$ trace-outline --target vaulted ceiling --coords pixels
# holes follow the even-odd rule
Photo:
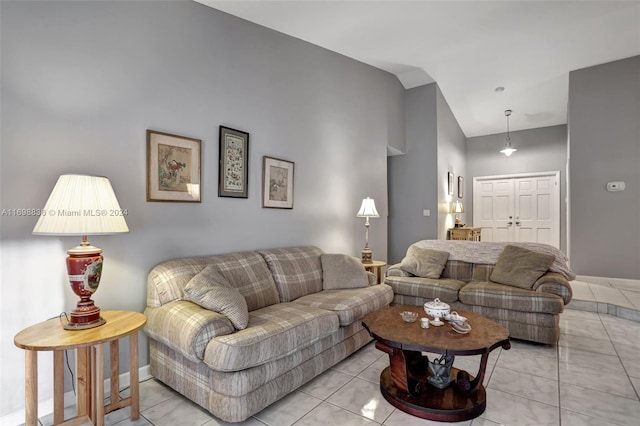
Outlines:
[[[518,130],[567,123],[568,84],[570,71],[640,54],[640,1],[595,1],[585,0],[563,1],[460,1],[398,0],[376,1],[229,1],[195,0],[214,8],[328,49],[395,74],[406,89],[436,81],[466,136],[470,137],[505,132],[504,109],[512,109],[511,130]]]

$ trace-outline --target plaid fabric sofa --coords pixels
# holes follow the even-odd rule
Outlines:
[[[146,316],[147,322],[144,329],[150,340],[150,365],[152,375],[224,421],[241,422],[302,385],[359,349],[372,339],[359,321],[365,315],[390,304],[394,294],[388,285],[371,283],[367,287],[323,290],[322,250],[312,246],[251,251],[171,260],[155,266],[148,275]],[[207,268],[213,268],[224,276],[242,295],[247,303],[249,322],[246,328],[237,330],[227,316],[204,308],[185,299],[184,289],[192,278]]]
[[[572,298],[572,290],[568,279],[576,278],[566,264],[566,258],[562,252],[548,245],[528,243],[519,244],[533,250],[555,255],[556,259],[552,267],[535,282],[531,290],[492,282],[490,278],[495,265],[497,256],[508,243],[479,242],[443,240],[424,240],[413,244],[418,247],[448,251],[450,254],[439,279],[417,277],[403,270],[400,263],[390,266],[386,272],[385,283],[391,286],[394,292],[394,304],[421,305],[436,298],[449,304],[452,310],[462,310],[480,314],[501,324],[509,330],[510,337],[547,344],[556,344],[560,336],[559,315]]]

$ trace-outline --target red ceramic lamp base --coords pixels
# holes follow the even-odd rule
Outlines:
[[[71,330],[78,330],[87,329],[99,326],[107,322],[100,316],[100,308],[96,306],[91,298],[82,298],[77,304],[76,308],[72,310],[69,316],[69,322],[64,325],[64,329]]]
[[[106,321],[100,315],[100,309],[96,307],[97,313],[91,317],[78,315],[73,315],[75,314],[75,310],[71,312],[69,322],[63,326],[64,329],[69,330],[82,330],[97,327],[106,323]],[[94,318],[97,316],[97,319]]]
[[[68,275],[72,290],[80,299],[75,309],[71,312],[69,322],[63,327],[68,330],[79,330],[91,328],[99,326],[107,322],[100,315],[100,308],[95,305],[91,297],[98,288],[100,281],[102,269],[103,258],[100,254],[102,250],[96,247],[91,246],[84,236],[82,244],[68,251],[67,264]]]

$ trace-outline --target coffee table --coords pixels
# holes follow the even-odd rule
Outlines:
[[[510,349],[509,333],[504,327],[482,316],[469,312],[457,311],[461,315],[467,317],[472,329],[468,334],[460,334],[454,331],[448,323],[442,326],[423,329],[418,321],[410,323],[401,320],[400,311],[416,311],[420,317],[426,317],[423,307],[395,305],[367,314],[362,321],[363,325],[376,341],[376,348],[389,354],[390,366],[383,370],[380,377],[380,389],[386,400],[399,409],[415,416],[432,420],[451,422],[468,420],[479,416],[486,409],[486,392],[483,383],[489,353],[499,347]],[[456,356],[482,355],[479,370],[475,377],[464,371],[451,366]],[[441,358],[430,360],[423,352],[442,354]],[[438,376],[444,370],[449,372],[448,377]]]

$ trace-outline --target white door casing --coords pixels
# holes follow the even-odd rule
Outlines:
[[[479,177],[473,178],[473,225],[482,228],[482,241],[517,242],[538,242],[560,247],[560,171],[513,175]]]

